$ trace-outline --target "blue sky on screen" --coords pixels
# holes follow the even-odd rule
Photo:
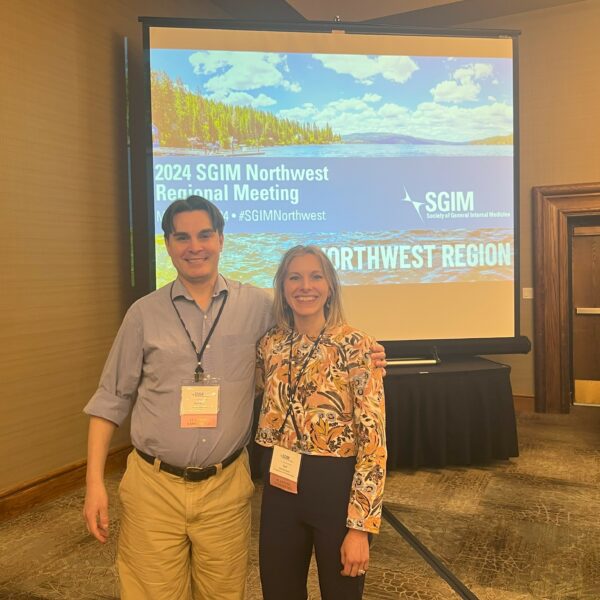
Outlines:
[[[157,49],[151,51],[151,70],[166,72],[172,80],[180,79],[190,91],[220,102],[249,106],[297,121],[331,126],[335,133],[343,135],[375,132],[396,133],[422,138],[460,142],[513,133],[512,80],[512,60],[504,58],[475,58],[277,53]]]

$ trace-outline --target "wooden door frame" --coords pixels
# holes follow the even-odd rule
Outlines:
[[[570,333],[570,275],[569,252],[569,219],[590,215],[600,215],[600,183],[532,187],[532,201],[534,214],[533,231],[534,318],[535,410],[539,412],[569,413],[571,404],[570,389],[571,368],[570,363],[571,350]]]

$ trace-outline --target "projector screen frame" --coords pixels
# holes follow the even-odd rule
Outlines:
[[[145,122],[144,131],[146,193],[145,198],[144,223],[134,222],[134,234],[144,237],[144,246],[148,254],[148,260],[144,262],[150,271],[148,293],[156,288],[156,258],[154,240],[154,202],[151,98],[150,93],[150,31],[151,27],[254,31],[290,32],[385,35],[490,38],[507,38],[512,40],[513,76],[513,211],[514,239],[513,245],[514,267],[514,335],[509,337],[435,339],[417,340],[381,339],[389,357],[426,356],[435,351],[441,356],[450,355],[503,354],[528,353],[531,347],[529,340],[520,334],[520,217],[519,200],[520,164],[518,84],[518,41],[519,31],[499,29],[470,29],[466,28],[446,29],[419,27],[399,27],[376,24],[347,23],[332,21],[288,22],[272,22],[248,20],[167,18],[155,17],[139,17],[143,31],[143,66]],[[137,268],[142,268],[137,261]]]

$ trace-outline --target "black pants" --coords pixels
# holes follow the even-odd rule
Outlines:
[[[322,600],[361,600],[365,577],[346,577],[339,574],[342,569],[340,550],[347,531],[346,522],[348,504],[355,465],[355,457],[345,458],[302,455],[297,494],[286,492],[269,484],[269,468],[272,450],[264,455],[264,485],[261,514],[259,552],[261,580],[264,600],[307,600],[307,576],[314,546]]]

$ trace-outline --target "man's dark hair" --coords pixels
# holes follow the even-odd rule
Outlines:
[[[174,232],[173,220],[176,214],[198,210],[207,211],[213,228],[219,235],[223,235],[224,223],[224,219],[222,214],[218,208],[210,201],[198,195],[192,195],[184,199],[179,199],[171,203],[163,214],[162,223],[162,228],[166,239]]]

